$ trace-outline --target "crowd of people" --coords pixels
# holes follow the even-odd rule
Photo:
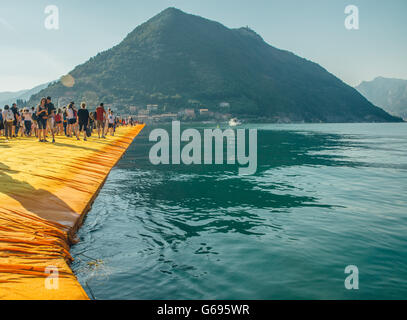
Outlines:
[[[138,123],[130,116],[126,118],[116,116],[109,107],[106,111],[102,102],[94,111],[90,112],[87,108],[86,103],[82,102],[79,108],[76,107],[74,102],[70,102],[66,107],[60,108],[56,108],[52,102],[51,96],[46,98],[42,98],[37,107],[19,109],[14,102],[11,107],[7,105],[0,109],[0,136],[4,136],[7,142],[13,138],[22,137],[37,137],[39,142],[48,142],[47,137],[52,137],[52,143],[55,143],[55,137],[62,135],[79,139],[82,134],[84,142],[93,134],[97,132],[98,139],[105,138],[108,133],[113,136],[118,126],[132,126]]]

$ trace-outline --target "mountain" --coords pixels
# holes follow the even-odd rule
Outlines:
[[[10,105],[18,100],[29,100],[32,95],[36,94],[47,87],[51,82],[47,82],[49,83],[42,84],[35,87],[31,89],[28,89],[15,92],[0,92],[0,106],[2,107],[7,104]]]
[[[365,81],[355,88],[370,101],[391,114],[407,119],[407,80],[379,77],[371,81]]]
[[[18,96],[23,94],[27,92],[29,90],[20,90],[22,91],[12,92],[0,92],[0,105],[2,108],[3,104],[9,104],[10,102],[8,101],[13,100],[15,101]]]
[[[30,103],[37,103],[42,96],[50,95],[66,102],[73,100],[77,102],[86,101],[92,106],[101,101],[107,104],[113,104],[121,111],[126,110],[126,106],[136,105],[157,104],[165,107],[166,112],[179,110],[192,106],[206,108],[212,111],[221,111],[220,103],[227,102],[231,105],[229,112],[236,116],[266,119],[272,121],[342,122],[379,121],[400,121],[369,102],[353,88],[347,85],[317,64],[297,56],[290,52],[275,48],[266,43],[261,37],[249,28],[230,29],[219,23],[186,13],[174,8],[168,8],[131,32],[121,43],[110,49],[97,55],[70,72],[68,81],[59,81],[32,97]]]

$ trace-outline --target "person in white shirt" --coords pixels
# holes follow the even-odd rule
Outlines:
[[[77,133],[76,127],[76,123],[77,121],[74,110],[74,102],[71,102],[68,106],[66,110],[67,116],[67,135],[68,137],[72,137],[74,134],[77,138],[77,140],[79,140],[78,131]]]
[[[112,109],[108,108],[107,115],[105,119],[105,127],[104,125],[105,130],[104,134],[107,135],[110,130],[109,125],[109,115],[111,114],[111,110]]]
[[[113,111],[110,111],[109,115],[108,116],[108,129],[110,132],[113,137],[114,135],[114,127],[115,117],[113,113]]]
[[[28,108],[25,108],[23,111],[24,125],[25,129],[25,133],[27,136],[31,136],[32,126],[32,115]]]
[[[4,123],[5,131],[6,142],[8,142],[8,139],[12,139],[13,133],[12,135],[13,124],[15,117],[13,112],[8,105],[6,105],[2,114]]]

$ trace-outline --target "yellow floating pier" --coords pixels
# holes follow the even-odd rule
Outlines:
[[[56,137],[56,144],[38,142],[32,138],[18,138],[6,144],[3,137],[0,138],[0,299],[89,299],[68,265],[72,259],[69,252],[70,246],[74,241],[74,236],[111,169],[118,161],[137,135],[145,125],[138,125],[134,127],[119,127],[114,137],[108,136],[107,139],[89,138],[87,142],[65,137]],[[58,270],[58,280],[51,279],[55,274]]]

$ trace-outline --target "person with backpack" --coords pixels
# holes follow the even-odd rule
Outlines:
[[[15,118],[13,112],[7,104],[4,108],[3,114],[2,115],[4,123],[6,142],[10,141],[8,139],[8,138],[11,140],[13,136],[12,130],[13,132],[13,123]]]

